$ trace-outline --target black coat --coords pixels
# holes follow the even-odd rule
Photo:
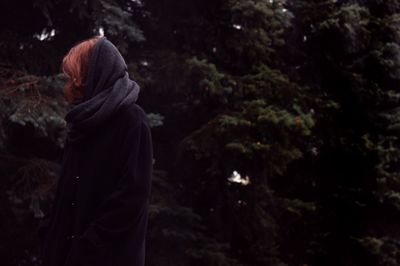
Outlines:
[[[108,125],[97,132],[84,142],[77,145],[66,143],[62,167],[49,227],[45,236],[43,250],[44,266],[89,266],[144,266],[146,227],[147,229],[148,203],[152,170],[152,147],[151,134],[148,120],[143,110],[137,104],[122,110]]]
[[[153,160],[153,149],[149,121],[143,109],[133,101],[137,98],[137,84],[125,79],[126,65],[113,45],[103,38],[93,54],[92,67],[93,82],[97,84],[98,91],[89,97],[86,94],[86,102],[71,108],[66,120],[70,122],[70,130],[65,145],[63,158],[54,202],[47,223],[43,220],[41,231],[43,238],[42,255],[45,266],[144,266],[146,235]],[[119,71],[123,74],[108,75],[104,69],[105,66],[112,66],[111,72]],[[102,91],[107,92],[103,98],[93,97]],[[79,124],[79,117],[84,117],[83,122]],[[101,60],[112,64],[100,64]],[[109,84],[103,88],[98,84]],[[110,86],[116,88],[105,91]],[[103,106],[98,109],[92,106]],[[99,77],[95,72],[102,73]],[[98,103],[105,100],[105,104]],[[122,96],[116,94],[123,92]],[[115,80],[109,79],[116,76]]]

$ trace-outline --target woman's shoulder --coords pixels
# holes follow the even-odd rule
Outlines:
[[[119,116],[122,122],[126,125],[127,129],[133,128],[137,128],[138,127],[143,123],[147,125],[149,124],[149,121],[146,113],[143,108],[139,105],[135,103],[134,104],[127,106],[126,107],[121,109],[120,112]]]
[[[138,147],[140,146],[138,142],[142,141],[146,141],[146,136],[151,136],[151,132],[149,119],[146,113],[143,108],[139,105],[135,103],[120,110],[118,118],[119,122],[118,128],[119,132],[117,137],[121,143],[121,149],[118,151],[122,154],[130,153],[136,151],[131,147]]]

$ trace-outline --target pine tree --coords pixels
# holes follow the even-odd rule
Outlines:
[[[398,183],[398,139],[396,129],[397,121],[396,114],[399,103],[396,85],[398,81],[398,50],[396,42],[398,31],[396,25],[399,9],[399,1],[353,1],[349,3],[345,1],[296,1],[288,8],[294,12],[297,27],[294,32],[297,37],[295,50],[303,52],[298,63],[304,79],[321,101],[316,107],[316,127],[314,133],[319,141],[319,157],[312,166],[316,169],[314,177],[316,185],[315,191],[324,217],[319,230],[326,236],[320,239],[321,250],[320,259],[324,265],[398,265],[398,246],[396,238],[397,211],[396,202]]]
[[[229,243],[230,253],[244,265],[282,265],[291,258],[280,247],[287,240],[281,237],[280,216],[297,217],[314,210],[314,205],[295,198],[283,198],[271,188],[270,182],[278,180],[285,175],[289,164],[310,153],[306,144],[314,125],[314,121],[307,90],[285,75],[285,62],[282,52],[285,45],[285,33],[290,27],[291,14],[280,1],[259,1],[175,2],[169,6],[147,1],[158,23],[157,33],[174,32],[174,37],[168,36],[159,48],[163,50],[159,57],[152,55],[154,73],[158,73],[157,65],[162,66],[162,78],[156,78],[154,87],[174,97],[168,98],[174,101],[171,108],[181,108],[182,112],[170,119],[183,119],[184,126],[180,126],[188,132],[177,150],[180,156],[174,181],[183,185],[182,202],[190,207],[204,219],[209,228],[209,233],[219,241]],[[151,28],[146,30],[147,41],[157,45],[159,35],[153,37]]]

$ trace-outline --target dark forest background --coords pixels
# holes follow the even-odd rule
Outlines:
[[[400,186],[399,143],[400,121],[400,1],[394,0],[201,0],[2,0],[0,4],[0,265],[40,265],[38,223],[51,207],[63,147],[66,105],[62,92],[65,79],[60,73],[60,64],[63,56],[73,44],[102,32],[118,46],[129,64],[129,73],[141,86],[139,102],[151,119],[155,154],[155,162],[146,258],[148,266],[229,266],[400,265]]]

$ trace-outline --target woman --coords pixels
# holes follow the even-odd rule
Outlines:
[[[136,104],[140,89],[136,82],[129,78],[126,63],[117,49],[107,38],[96,36],[73,47],[63,60],[63,70],[69,80],[65,90],[66,97],[70,104],[65,118],[68,130],[54,204],[48,219],[48,226],[44,221],[41,229],[44,239],[42,251],[44,266],[106,266],[144,266],[145,243],[148,215],[148,203],[151,184],[153,153],[149,122],[142,108]]]

